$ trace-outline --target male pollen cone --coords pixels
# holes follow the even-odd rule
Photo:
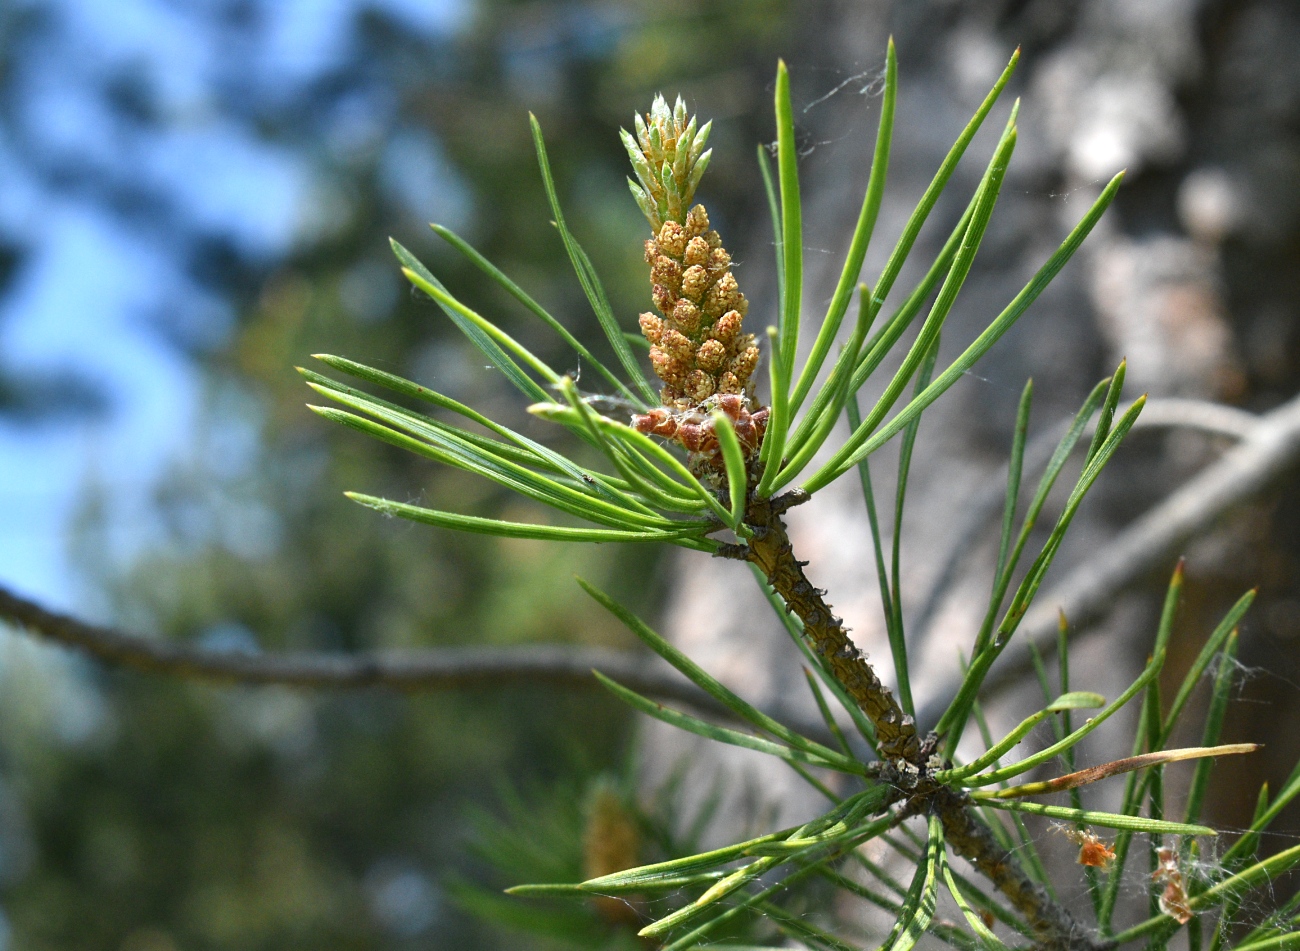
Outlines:
[[[760,355],[752,335],[742,331],[748,304],[731,270],[731,259],[701,204],[686,210],[711,153],[702,150],[711,122],[697,132],[695,116],[687,120],[685,105],[679,97],[672,111],[660,95],[645,118],[635,116],[636,135],[622,134],[639,181],[628,184],[655,234],[645,245],[645,258],[650,267],[653,303],[658,313],[641,313],[639,327],[649,343],[652,369],[664,384],[661,393],[663,407],[632,418],[638,430],[676,440],[695,455],[718,456],[711,411],[720,410],[732,420],[743,449],[751,459],[761,442],[769,410],[755,407],[751,380]],[[722,461],[697,459],[705,468],[718,469]]]
[[[651,345],[650,358],[654,370],[665,385],[660,395],[666,407],[682,412],[698,406],[716,394],[746,395],[760,354],[752,336],[741,331],[748,304],[731,271],[731,260],[716,231],[710,229],[706,209],[697,203],[682,222],[665,221],[656,237],[645,242],[646,261],[651,267],[652,298],[659,313],[643,313],[639,319],[642,332]]]

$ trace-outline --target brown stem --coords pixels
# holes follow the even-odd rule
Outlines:
[[[1043,887],[1028,876],[1014,857],[997,843],[988,827],[974,813],[965,797],[946,786],[937,785],[929,795],[930,808],[941,818],[948,844],[995,885],[1024,916],[1043,942],[1042,947],[1064,951],[1101,951],[1114,947],[1114,943],[1097,939],[1090,931],[1075,920],[1068,910],[1052,899]]]
[[[1037,883],[1030,878],[1012,855],[1000,847],[985,823],[973,811],[965,795],[933,780],[932,745],[921,740],[912,717],[904,713],[888,688],[880,680],[862,652],[851,641],[841,619],[835,617],[822,592],[809,582],[795,556],[780,514],[803,499],[752,500],[745,519],[755,532],[745,545],[726,545],[720,554],[749,561],[762,570],[771,586],[803,623],[805,636],[876,729],[877,748],[888,772],[905,778],[909,813],[933,812],[941,818],[949,845],[994,884],[1025,917],[1041,939],[1043,948],[1055,951],[1105,951],[1115,945],[1098,939],[1079,923]]]
[[[809,582],[803,571],[804,563],[796,560],[780,514],[783,505],[776,499],[756,501],[750,505],[746,520],[756,529],[748,544],[746,558],[761,569],[774,589],[803,623],[806,637],[875,728],[878,750],[883,759],[918,763],[923,758],[921,742],[912,717],[904,713],[890,691],[880,680],[862,652],[851,642],[841,619],[835,617],[820,591]]]

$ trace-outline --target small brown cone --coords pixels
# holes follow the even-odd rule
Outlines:
[[[633,868],[640,864],[641,835],[635,819],[619,794],[602,781],[588,795],[583,842],[583,873],[585,878],[596,878]],[[636,924],[640,917],[635,901],[609,896],[592,898],[592,903],[600,916],[611,923]]]

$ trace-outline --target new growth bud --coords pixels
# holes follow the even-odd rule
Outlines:
[[[621,136],[636,175],[636,181],[628,180],[632,193],[655,233],[659,233],[666,222],[682,223],[700,179],[709,162],[711,151],[703,150],[711,129],[711,121],[698,129],[695,116],[688,118],[686,107],[680,96],[671,110],[663,96],[657,96],[647,116],[634,115],[635,135],[622,129]],[[675,257],[681,257],[681,250],[676,248]]]

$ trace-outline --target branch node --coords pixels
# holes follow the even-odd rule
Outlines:
[[[750,549],[748,545],[732,543],[720,543],[716,551],[713,553],[714,557],[733,560],[746,561],[750,560]]]

